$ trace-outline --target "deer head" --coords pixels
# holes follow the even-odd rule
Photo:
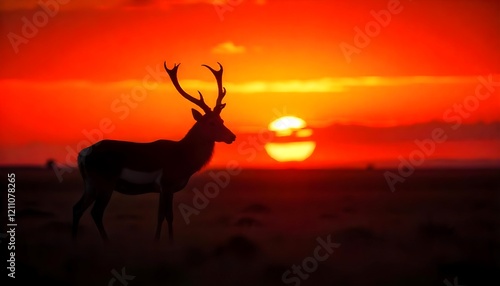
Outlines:
[[[197,109],[192,109],[192,113],[193,117],[196,121],[194,128],[206,138],[215,142],[223,142],[227,144],[230,144],[234,142],[236,138],[235,134],[230,131],[224,124],[224,120],[220,116],[222,110],[227,105],[221,102],[226,94],[226,89],[223,87],[222,82],[223,66],[219,63],[220,70],[216,70],[207,65],[201,65],[208,68],[215,76],[218,87],[218,95],[216,104],[213,110],[205,103],[202,93],[198,91],[200,98],[198,99],[190,95],[182,89],[178,81],[177,75],[178,67],[181,65],[176,63],[172,69],[168,69],[166,62],[164,62],[164,67],[177,91],[186,99],[201,108],[205,114],[201,114]]]

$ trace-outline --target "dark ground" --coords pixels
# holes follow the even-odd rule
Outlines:
[[[231,179],[230,183],[197,215],[192,215],[187,225],[178,209],[180,202],[193,207],[193,188],[201,189],[213,179],[206,172],[194,178],[185,190],[175,195],[175,246],[168,245],[165,226],[162,239],[158,244],[153,241],[156,219],[158,194],[131,196],[114,193],[103,220],[111,240],[107,245],[102,243],[88,210],[82,218],[78,242],[73,243],[70,234],[72,207],[82,194],[82,182],[77,172],[65,176],[60,184],[52,170],[3,168],[0,173],[4,179],[2,190],[2,233],[5,233],[7,173],[16,172],[16,282],[59,285],[298,285],[281,281],[283,273],[312,255],[318,245],[317,238],[328,238],[341,245],[299,285],[403,285],[454,285],[455,276],[459,285],[500,285],[500,170],[418,170],[392,193],[387,185],[381,170],[346,170],[246,170]],[[113,281],[112,269],[121,272],[124,266],[127,275],[135,276],[132,281]],[[2,255],[6,254],[7,240],[1,237]]]

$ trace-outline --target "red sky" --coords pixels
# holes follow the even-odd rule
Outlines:
[[[216,86],[211,74],[199,65],[222,63],[225,69],[224,81],[228,92],[223,116],[229,127],[237,133],[258,132],[279,115],[293,114],[303,118],[314,128],[337,123],[354,123],[374,126],[403,125],[442,120],[445,112],[475,94],[479,76],[492,76],[492,81],[500,82],[500,27],[500,3],[496,1],[440,1],[418,0],[384,1],[258,1],[229,1],[233,6],[222,1],[181,0],[171,1],[107,1],[106,6],[99,1],[61,0],[55,10],[56,0],[46,1],[52,15],[46,17],[37,0],[2,1],[0,12],[2,26],[0,84],[2,103],[0,107],[0,164],[42,162],[48,156],[61,157],[66,146],[74,146],[85,138],[83,132],[97,129],[102,120],[111,122],[112,129],[105,137],[125,140],[146,141],[160,138],[179,139],[193,123],[189,109],[193,106],[173,91],[162,67],[163,61],[181,63],[179,78],[188,92],[202,91],[208,101],[214,102]],[[370,37],[368,43],[347,59],[339,46],[355,45],[356,26],[363,30],[374,18],[372,11],[378,13],[389,6],[397,8],[398,14],[390,14],[390,20]],[[500,96],[497,87],[463,120],[468,123],[500,121]],[[136,93],[140,100],[123,101],[123,97]],[[32,31],[26,26],[34,21],[41,24]]]

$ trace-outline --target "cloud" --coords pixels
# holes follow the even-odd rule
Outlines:
[[[243,46],[238,46],[233,43],[234,42],[229,41],[227,42],[221,43],[216,46],[212,49],[212,53],[217,54],[241,54],[246,52],[246,48]]]
[[[478,82],[477,76],[416,76],[394,77],[383,77],[371,76],[369,77],[329,77],[307,80],[262,81],[243,82],[239,83],[229,82],[224,82],[224,86],[233,93],[251,94],[256,93],[331,93],[346,92],[352,87],[391,86],[430,85],[465,84]],[[135,87],[144,84],[139,80],[129,80],[103,83],[86,81],[72,81],[40,82],[17,80],[9,80],[0,80],[0,90],[30,89],[37,90],[43,89],[47,90],[76,88],[83,89],[110,90],[129,90]],[[203,92],[209,90],[213,90],[216,86],[215,82],[211,81],[190,80],[181,80],[182,87],[187,90],[199,90]],[[157,88],[164,90],[173,90],[171,83],[161,82]],[[493,79],[498,80],[500,75],[494,75]],[[197,95],[194,91],[193,95]]]

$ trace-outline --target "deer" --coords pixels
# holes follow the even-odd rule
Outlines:
[[[173,197],[175,193],[184,189],[191,177],[209,163],[212,157],[216,141],[231,144],[236,140],[236,135],[225,126],[220,114],[227,104],[221,102],[226,94],[226,90],[222,83],[223,67],[219,62],[219,71],[207,65],[202,65],[210,70],[215,77],[218,88],[218,94],[215,106],[213,110],[206,104],[202,94],[199,90],[199,99],[189,94],[180,86],[177,76],[180,63],[169,69],[165,60],[164,66],[177,92],[183,97],[201,109],[204,114],[193,108],[192,113],[195,123],[183,138],[178,141],[160,139],[152,142],[135,142],[104,139],[78,152],[78,168],[83,179],[84,188],[83,195],[73,208],[72,237],[76,239],[80,218],[93,202],[91,215],[103,241],[108,241],[108,237],[103,224],[103,215],[112,195],[113,191],[128,195],[136,195],[150,193],[159,193],[159,201],[155,241],[160,240],[162,225],[166,218],[168,226],[169,243],[173,243]]]

